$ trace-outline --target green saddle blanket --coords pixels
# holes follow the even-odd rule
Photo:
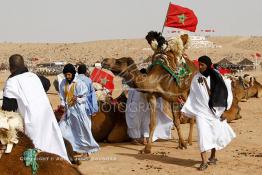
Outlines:
[[[157,60],[151,64],[148,68],[148,69],[152,69],[155,65],[159,65],[170,74],[171,74],[173,78],[174,77],[178,85],[180,85],[182,79],[183,79],[191,74],[192,72],[186,63],[182,63],[182,65],[176,68],[175,71],[171,70],[162,60]]]

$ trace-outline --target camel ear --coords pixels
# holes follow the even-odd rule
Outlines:
[[[184,34],[180,36],[180,37],[183,42],[184,47],[188,42],[189,41],[189,37],[188,34]]]

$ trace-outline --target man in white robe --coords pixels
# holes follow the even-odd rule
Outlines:
[[[149,136],[150,113],[149,105],[147,100],[145,94],[134,89],[129,89],[128,91],[128,95],[126,111],[126,120],[128,128],[128,134],[131,139],[133,139],[133,143],[141,142],[141,139],[143,139],[143,143],[146,144],[146,140]],[[162,103],[162,99],[158,97],[157,102],[157,123],[153,136],[153,141],[156,141],[158,139],[171,139],[171,131],[173,124],[173,122],[171,118],[166,115],[163,111]]]
[[[40,80],[36,74],[29,72],[27,68],[25,67],[23,57],[17,54],[13,55],[9,58],[9,63],[11,75],[6,82],[4,89],[4,99],[2,109],[7,110],[15,111],[17,109],[23,118],[24,122],[25,134],[32,140],[35,147],[43,151],[59,155],[69,162],[66,150],[62,135],[50,103],[48,98],[42,85]],[[15,108],[9,105],[13,103]]]
[[[196,121],[198,133],[198,141],[201,153],[202,163],[199,168],[199,170],[204,170],[208,167],[208,163],[210,164],[215,164],[217,160],[215,156],[216,150],[220,150],[230,143],[232,139],[236,136],[232,129],[222,115],[225,110],[230,108],[232,103],[233,98],[232,93],[230,80],[223,80],[222,76],[215,70],[211,68],[212,63],[209,57],[205,56],[199,57],[199,68],[200,72],[195,75],[191,83],[190,93],[181,111],[188,117],[196,116]],[[206,151],[208,151],[211,150],[211,155],[208,162],[206,155]]]

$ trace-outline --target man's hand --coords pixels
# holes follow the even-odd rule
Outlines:
[[[221,114],[220,121],[224,121],[226,118],[223,114],[222,116]]]
[[[66,112],[65,111],[65,107],[61,105],[58,106],[58,111],[62,113]]]
[[[73,96],[72,100],[72,104],[73,102],[75,104],[77,100],[78,97],[77,96]],[[81,98],[81,97],[80,96],[80,98]]]
[[[73,96],[72,98],[68,103],[69,106],[71,106],[75,105],[77,100],[77,96]]]

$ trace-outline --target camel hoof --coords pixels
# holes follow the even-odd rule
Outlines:
[[[183,149],[181,150],[186,149],[187,149],[187,145],[185,144],[181,144],[183,145],[180,145],[176,148],[179,149]]]
[[[147,144],[144,149],[144,153],[146,154],[150,154],[151,152],[151,145]]]
[[[143,149],[139,151],[139,154],[150,154],[151,152],[151,150]]]
[[[139,154],[144,154],[144,149],[143,149],[139,151]]]
[[[149,150],[145,149],[144,152],[146,154],[150,154],[151,152],[151,150]]]

